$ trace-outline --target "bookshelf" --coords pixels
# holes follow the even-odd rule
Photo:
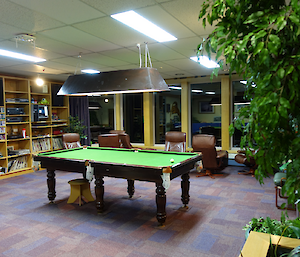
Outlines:
[[[42,152],[62,149],[62,133],[64,128],[68,125],[69,107],[69,99],[65,96],[55,96],[62,84],[46,82],[42,87],[37,86],[34,81],[30,79],[1,76],[0,79],[0,178],[9,174],[27,172],[34,169],[33,155]]]

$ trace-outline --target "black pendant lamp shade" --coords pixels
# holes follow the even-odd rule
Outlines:
[[[98,74],[87,74],[71,75],[65,82],[59,90],[58,95],[72,95],[76,96],[87,95],[95,95],[112,94],[125,93],[148,92],[165,91],[169,91],[168,86],[157,70],[157,69],[147,67],[143,68],[139,68],[135,69],[114,71],[106,72],[102,72]]]

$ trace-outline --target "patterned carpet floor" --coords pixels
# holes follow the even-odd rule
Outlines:
[[[167,219],[164,227],[159,227],[156,218],[155,183],[135,181],[135,194],[131,200],[127,196],[127,180],[105,177],[105,193],[104,197],[105,205],[105,212],[97,214],[94,201],[80,206],[76,203],[66,204],[70,191],[69,180],[81,177],[80,174],[56,171],[56,198],[54,204],[49,204],[47,194],[46,171],[42,170],[16,177],[0,180],[0,256],[23,257],[52,257],[56,256],[69,257],[93,256],[102,257],[177,257],[186,256],[231,257],[238,256],[245,241],[243,227],[253,217],[269,217],[279,219],[282,211],[275,208],[275,191],[272,178],[266,179],[264,184],[260,185],[256,179],[248,175],[238,175],[242,167],[228,166],[223,170],[224,176],[213,178],[207,177],[195,177],[198,173],[194,170],[190,174],[190,196],[189,209],[182,208],[181,197],[181,179],[177,178],[171,181],[171,185],[167,192]],[[290,219],[296,217],[296,211],[288,211]],[[93,181],[91,187],[95,186]]]

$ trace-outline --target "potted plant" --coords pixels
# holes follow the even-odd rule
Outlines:
[[[264,217],[256,218],[252,218],[250,222],[244,226],[243,230],[245,230],[245,238],[247,239],[250,232],[250,231],[254,231],[259,232],[288,237],[291,238],[296,238],[300,239],[300,222],[299,218],[292,220],[287,219],[283,212],[282,214],[281,219],[282,220],[272,219],[270,217],[262,218]]]
[[[255,240],[255,244],[264,244],[264,242],[260,242],[260,240],[267,240],[268,247],[265,251],[267,250],[268,254],[267,256],[299,256],[299,249],[300,241],[292,240],[288,240],[288,238],[299,239],[300,237],[300,222],[299,218],[292,220],[287,219],[283,212],[280,220],[272,219],[270,217],[262,218],[252,218],[251,221],[242,229],[246,230],[245,235],[246,241],[249,238],[250,232],[254,231],[256,234],[249,239],[251,242],[247,244],[252,244]],[[247,246],[245,243],[243,250],[247,255]],[[267,236],[261,235],[259,233],[272,235],[269,240]],[[283,237],[285,239],[282,241]],[[278,237],[274,237],[274,235]]]
[[[300,117],[300,37],[300,6],[298,0],[278,1],[261,0],[254,3],[252,0],[215,0],[203,2],[199,17],[204,27],[208,24],[215,26],[215,30],[198,46],[198,55],[206,53],[211,59],[214,54],[216,60],[223,58],[219,63],[221,69],[224,63],[229,64],[229,74],[237,73],[247,80],[247,85],[244,98],[250,100],[250,104],[242,108],[239,115],[230,126],[231,135],[235,128],[242,131],[241,148],[245,148],[249,157],[253,150],[258,150],[254,157],[258,166],[255,172],[255,177],[261,183],[281,165],[287,163],[286,172],[288,177],[281,191],[288,197],[288,204],[295,203],[300,197],[300,178],[299,174],[300,162],[300,136],[298,132]],[[213,71],[212,76],[218,75],[218,68]]]
[[[69,121],[68,125],[64,130],[65,133],[77,133],[79,134],[81,139],[82,139],[86,138],[86,134],[85,136],[84,131],[87,127],[81,123],[83,122],[79,120],[78,116],[73,117],[73,116],[70,115],[69,117]]]

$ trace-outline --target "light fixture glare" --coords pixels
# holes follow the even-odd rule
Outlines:
[[[91,74],[96,74],[100,73],[100,71],[93,69],[85,69],[81,70],[81,72]]]
[[[181,90],[181,87],[171,86],[169,86],[169,89]]]
[[[143,17],[137,13],[131,10],[132,11],[128,11],[111,15],[111,17],[138,31],[154,39],[159,42],[164,42],[177,40],[177,38],[172,35],[159,27]]]
[[[198,62],[202,65],[208,68],[215,68],[220,67],[220,65],[213,61],[208,58],[209,57],[203,56],[198,56],[200,57],[194,56],[196,57],[190,57],[190,59],[196,62]]]
[[[36,83],[38,86],[42,86],[44,84],[44,80],[40,78],[37,78],[36,81]]]
[[[199,90],[196,89],[192,90],[192,92],[197,93],[202,93],[203,91],[204,90]]]

